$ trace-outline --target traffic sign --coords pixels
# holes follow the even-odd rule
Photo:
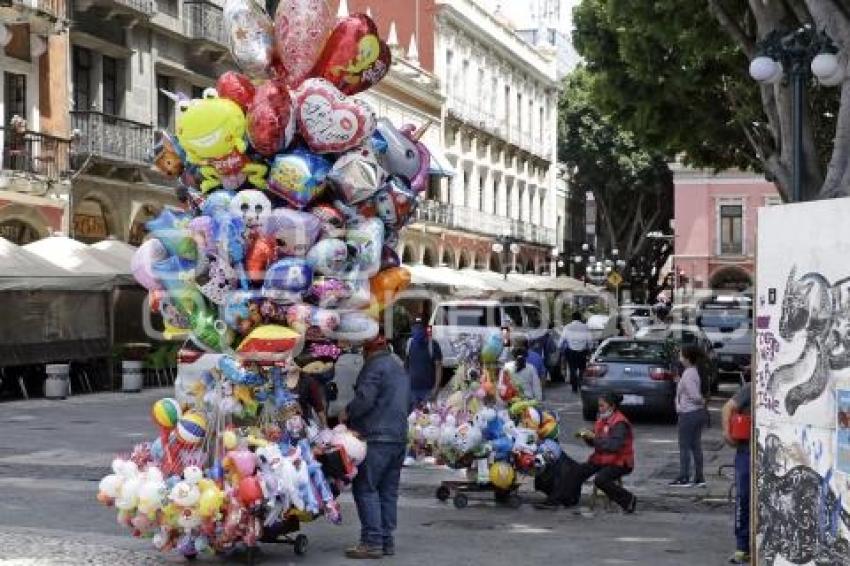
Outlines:
[[[614,272],[610,273],[607,279],[608,283],[614,287],[619,287],[623,282],[623,278],[618,272],[614,271]]]

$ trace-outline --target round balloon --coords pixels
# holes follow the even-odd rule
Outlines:
[[[316,243],[307,254],[307,260],[319,274],[330,276],[338,276],[344,274],[348,266],[349,254],[349,248],[345,241],[332,238],[325,238]]]
[[[276,50],[286,72],[286,80],[290,87],[296,87],[307,78],[320,55],[333,28],[335,19],[326,0],[280,0],[274,15],[274,29]]]
[[[308,289],[312,282],[313,274],[313,269],[306,260],[298,258],[285,258],[274,263],[267,269],[263,286],[263,290],[287,291],[301,292]]]
[[[207,427],[207,422],[205,417],[199,413],[193,412],[185,414],[178,422],[176,429],[178,440],[183,444],[190,446],[195,446],[201,443],[205,438]]]
[[[490,467],[489,474],[489,478],[492,485],[497,488],[503,490],[507,490],[511,488],[516,477],[514,468],[508,462],[494,462]]]
[[[303,149],[297,149],[291,153],[276,156],[272,161],[268,183],[268,189],[282,198],[293,207],[303,209],[320,196],[325,186],[325,178],[331,168],[330,164],[325,158]]]
[[[342,311],[340,314],[340,320],[339,325],[333,332],[329,332],[328,336],[333,339],[356,344],[365,342],[374,338],[379,334],[379,323],[361,311]]]
[[[263,497],[263,493],[261,485],[257,477],[252,475],[241,479],[238,486],[238,492],[239,500],[246,506],[250,507],[262,501]]]
[[[253,0],[226,0],[223,10],[222,19],[225,34],[229,41],[230,51],[238,66],[248,75],[254,78],[264,78],[268,76],[272,63],[274,53],[273,38],[273,23],[264,10]]]
[[[393,300],[396,295],[408,287],[411,281],[411,274],[406,268],[400,267],[394,267],[380,272],[370,279],[370,289],[372,294],[381,304],[385,305]]]
[[[233,71],[227,71],[219,77],[216,83],[216,90],[220,97],[226,98],[238,104],[246,113],[253,102],[256,93],[256,89],[250,78],[243,74]]]
[[[152,408],[152,417],[157,426],[164,429],[172,429],[177,425],[182,415],[182,411],[178,402],[172,398],[164,398],[155,402]]]
[[[154,237],[144,242],[135,252],[131,261],[131,272],[140,285],[150,290],[161,289],[162,285],[157,279],[153,271],[153,266],[167,258],[168,252],[160,241]]]

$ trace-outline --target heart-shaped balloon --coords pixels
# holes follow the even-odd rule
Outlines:
[[[365,14],[354,14],[339,21],[330,36],[312,72],[312,76],[325,78],[336,86],[344,93],[350,95],[361,92],[377,84],[387,73],[391,64],[391,55],[388,46],[379,38],[377,28],[373,20]]]
[[[256,94],[247,114],[247,133],[252,146],[262,155],[269,157],[281,151],[290,144],[295,132],[295,123],[292,111],[292,102],[288,89],[282,82],[271,80],[261,85]]]
[[[368,104],[360,100],[347,97],[326,80],[316,78],[305,81],[295,93],[296,118],[299,132],[313,151],[320,153],[343,152],[358,146],[372,134],[376,125],[375,113]]]
[[[223,10],[222,18],[225,34],[228,38],[231,53],[239,67],[248,75],[253,78],[266,78],[269,74],[274,55],[273,34],[273,24],[266,11],[253,0],[226,0]],[[197,9],[204,8],[198,4]]]
[[[219,96],[230,100],[238,104],[246,113],[254,100],[256,89],[248,76],[234,71],[227,71],[220,76],[216,83],[216,90]]]
[[[285,79],[290,88],[295,88],[310,76],[310,72],[321,54],[334,25],[335,20],[326,0],[280,0],[274,15],[274,30],[276,51],[286,73]]]
[[[325,178],[331,167],[330,163],[323,157],[304,149],[297,149],[290,153],[278,155],[274,159],[271,166],[268,184],[268,189],[284,199],[287,203],[296,208],[303,209],[320,196],[325,186]]]

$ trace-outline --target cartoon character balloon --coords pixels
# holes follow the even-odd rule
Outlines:
[[[290,153],[276,156],[272,162],[268,185],[269,190],[282,198],[294,208],[303,209],[320,196],[325,186],[325,178],[331,167],[330,163],[323,157],[303,149],[297,149]]]
[[[245,115],[239,105],[232,101],[218,96],[214,89],[207,89],[204,94],[204,98],[179,102],[176,123],[177,136],[191,163],[199,165],[203,180],[200,185],[201,191],[206,192],[220,186],[229,189],[237,189],[247,180],[257,187],[264,188],[267,166],[251,161],[245,153],[247,149],[245,138]]]
[[[430,153],[427,148],[420,140],[429,126],[428,122],[417,130],[413,125],[407,124],[398,130],[387,118],[380,118],[377,123],[375,137],[379,137],[386,145],[378,154],[379,163],[391,174],[403,176],[409,180],[414,191],[419,192],[427,190],[430,165]]]
[[[307,212],[297,211],[285,208],[278,208],[273,211],[268,227],[268,234],[276,240],[279,253],[286,256],[294,256],[303,257],[318,239],[321,229],[321,223],[318,217]]]
[[[312,76],[322,77],[332,83],[342,92],[348,95],[356,94],[377,84],[387,73],[391,64],[391,55],[388,46],[379,38],[376,25],[372,19],[365,14],[354,14],[341,20],[334,29],[313,71]]]

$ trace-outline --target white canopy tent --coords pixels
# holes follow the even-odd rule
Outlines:
[[[88,246],[95,258],[102,262],[119,270],[121,274],[131,275],[131,271],[130,266],[134,255],[137,249],[136,247],[113,238],[109,238]]]
[[[130,265],[120,260],[114,255],[92,248],[86,244],[65,236],[56,236],[44,238],[24,246],[24,249],[38,256],[49,263],[77,274],[98,275],[111,277],[115,284],[131,285],[135,283],[130,272]]]
[[[110,276],[100,273],[82,273],[74,272],[47,260],[24,247],[21,247],[0,237],[0,291],[15,290],[35,291],[40,290],[79,291],[105,291],[111,287]]]

